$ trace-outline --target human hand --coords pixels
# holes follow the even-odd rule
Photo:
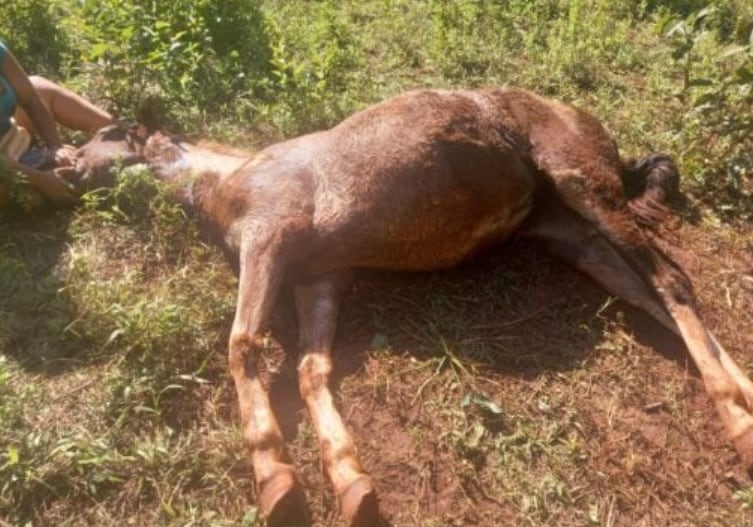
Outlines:
[[[57,170],[47,171],[34,170],[31,172],[25,171],[28,179],[32,186],[40,191],[49,199],[54,202],[63,203],[75,203],[78,197],[72,185],[58,175]]]
[[[62,167],[71,166],[75,165],[76,151],[75,147],[68,145],[64,145],[54,150],[50,151],[50,160],[53,161],[55,167]]]

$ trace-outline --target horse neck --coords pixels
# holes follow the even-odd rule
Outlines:
[[[223,152],[219,151],[221,147],[212,148],[186,143],[175,143],[171,141],[156,141],[145,152],[148,163],[152,168],[159,179],[173,185],[176,191],[176,198],[185,205],[194,206],[192,193],[194,184],[199,181],[211,181],[213,186],[235,172],[247,162],[252,154],[236,150],[229,152]]]
[[[235,172],[244,164],[245,164],[253,154],[239,151],[224,152],[198,145],[185,144],[184,157],[185,161],[191,168],[194,174],[201,174],[211,172],[223,179]]]

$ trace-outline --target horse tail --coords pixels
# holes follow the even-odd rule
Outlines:
[[[668,202],[679,194],[679,172],[672,158],[664,153],[655,153],[637,160],[632,159],[623,162],[622,182],[629,199],[629,207],[639,222],[649,226],[657,226],[669,215]]]

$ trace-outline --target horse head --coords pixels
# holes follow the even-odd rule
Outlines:
[[[139,125],[114,124],[103,128],[96,132],[93,137],[76,151],[75,163],[71,166],[57,169],[57,173],[72,185],[77,191],[82,192],[93,189],[113,186],[115,182],[115,167],[125,167],[146,161],[144,151],[147,140],[147,130]]]

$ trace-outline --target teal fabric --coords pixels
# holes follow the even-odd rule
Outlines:
[[[14,113],[17,101],[17,97],[13,88],[0,70],[0,138],[10,127],[10,120]],[[8,50],[5,44],[0,39],[0,65],[5,60]]]

